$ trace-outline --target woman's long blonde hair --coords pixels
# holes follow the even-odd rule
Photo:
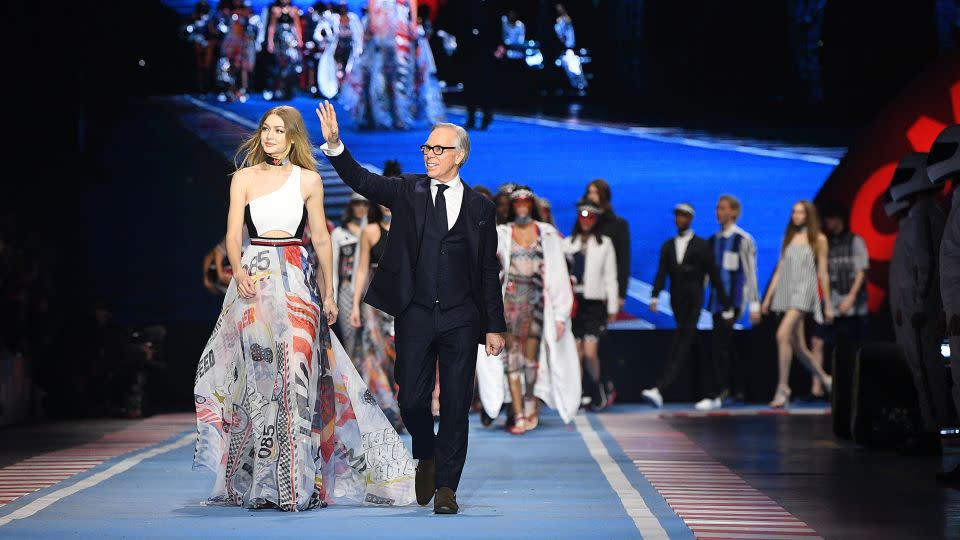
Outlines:
[[[266,119],[271,115],[277,115],[282,119],[286,132],[287,139],[290,144],[288,155],[290,162],[304,169],[317,171],[317,163],[309,136],[306,130],[302,116],[297,109],[284,105],[271,108],[263,114],[258,123],[256,129],[237,150],[234,159],[237,171],[243,168],[257,165],[266,161],[267,154],[263,148],[260,141],[262,129]]]
[[[810,248],[815,250],[820,233],[820,223],[816,208],[809,200],[800,200],[791,207],[792,210],[797,204],[804,206],[806,217],[806,225],[805,223],[807,237]],[[788,221],[785,232],[781,252],[784,253],[795,235],[802,231],[802,227],[796,226],[793,222],[791,209],[791,217]]]

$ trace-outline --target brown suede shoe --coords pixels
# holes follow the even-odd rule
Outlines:
[[[415,484],[416,498],[419,505],[424,506],[428,504],[434,496],[436,490],[435,485],[435,464],[434,460],[420,459],[417,466]]]
[[[441,487],[437,490],[434,502],[434,510],[435,514],[458,514],[459,508],[455,494],[449,487]]]

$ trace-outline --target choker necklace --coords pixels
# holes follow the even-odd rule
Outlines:
[[[290,162],[289,155],[281,159],[277,158],[267,155],[264,161],[269,165],[281,167],[285,165]]]
[[[516,216],[514,220],[514,223],[520,225],[526,225],[532,222],[532,216],[528,215],[526,216]]]

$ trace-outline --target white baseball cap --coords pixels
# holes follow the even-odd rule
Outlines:
[[[693,207],[688,203],[680,203],[674,206],[673,212],[683,212],[695,217],[695,212]]]

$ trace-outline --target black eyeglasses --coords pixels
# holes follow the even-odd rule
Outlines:
[[[422,154],[426,154],[428,150],[432,150],[433,154],[438,156],[442,155],[444,150],[455,150],[457,147],[443,146],[439,145],[431,146],[425,144],[418,146]]]

